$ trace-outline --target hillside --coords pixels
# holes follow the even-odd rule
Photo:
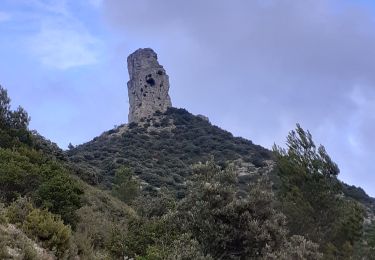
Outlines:
[[[251,173],[267,173],[268,177],[275,182],[280,182],[271,169],[274,162],[272,152],[241,137],[235,137],[230,133],[212,124],[200,116],[195,116],[184,109],[170,108],[164,113],[156,113],[154,117],[142,120],[142,122],[119,126],[102,134],[90,141],[65,152],[67,159],[71,161],[75,167],[76,173],[89,182],[96,185],[100,184],[106,188],[110,188],[117,169],[125,165],[133,169],[137,177],[143,181],[146,190],[166,186],[177,191],[184,192],[186,179],[192,174],[192,165],[210,160],[212,156],[217,164],[224,165],[233,162],[243,174],[239,174],[240,183],[250,183]],[[363,189],[343,183],[343,193],[348,197],[360,202],[368,208],[371,212],[375,212],[375,199],[368,196]]]
[[[231,161],[251,169],[251,172],[268,172],[272,156],[270,151],[243,138],[235,137],[230,133],[210,123],[201,117],[193,115],[183,109],[170,108],[164,113],[157,113],[154,117],[127,125],[122,125],[112,130],[106,132],[87,143],[78,146],[68,151],[67,155],[70,161],[82,168],[87,172],[94,172],[99,183],[109,187],[117,169],[125,164],[133,169],[136,175],[150,188],[159,188],[163,186],[171,187],[181,192],[185,186],[186,178],[190,176],[192,172],[191,166],[199,162],[204,162],[213,157],[216,163],[223,165]],[[245,180],[248,176],[243,175],[240,179]]]
[[[126,222],[136,215],[135,211],[127,205],[109,194],[80,180],[77,176],[77,167],[68,163],[67,159],[63,152],[57,145],[43,137],[36,132],[28,130],[29,116],[21,107],[14,111],[10,109],[10,100],[5,89],[0,86],[0,259],[78,259],[108,259],[111,255],[110,249],[112,236],[123,233],[126,228]]]
[[[168,76],[151,49],[140,49],[128,57],[130,80],[128,84],[130,105],[129,116],[130,122],[103,133],[91,141],[64,151],[52,142],[28,128],[30,117],[21,107],[13,111],[6,90],[0,87],[0,259],[76,259],[199,260],[302,259],[371,259],[375,253],[375,227],[374,200],[360,188],[342,183],[339,179],[340,168],[330,157],[323,146],[315,144],[311,134],[299,125],[287,135],[285,148],[275,145],[271,151],[213,125],[203,116],[195,116],[185,110],[172,107],[168,92],[169,88]]]

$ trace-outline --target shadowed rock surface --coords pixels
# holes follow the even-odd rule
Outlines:
[[[168,93],[169,89],[169,78],[164,68],[158,62],[156,53],[151,48],[146,48],[144,49],[139,49],[129,56],[127,60],[130,79],[128,83],[129,106],[129,114],[128,119],[129,123],[138,122],[142,118],[151,117],[156,111],[165,112],[167,108],[172,106],[170,97]]]

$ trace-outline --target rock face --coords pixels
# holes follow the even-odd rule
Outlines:
[[[167,108],[172,106],[170,97],[168,93],[169,89],[169,78],[164,69],[157,61],[157,55],[151,48],[146,48],[144,49],[139,49],[130,55],[127,60],[130,79],[128,83],[129,109],[128,122],[138,122],[142,118],[151,117],[156,111],[165,112]]]

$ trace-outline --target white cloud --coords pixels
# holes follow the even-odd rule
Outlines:
[[[54,0],[31,0],[32,6],[37,8],[37,12],[40,18],[40,26],[34,34],[30,36],[27,42],[32,55],[44,65],[48,67],[62,70],[80,66],[91,65],[97,63],[98,59],[98,50],[101,42],[95,38],[81,21],[71,11],[67,0],[56,1]],[[90,0],[90,4],[98,1]]]
[[[0,11],[0,22],[5,22],[10,20],[11,19],[11,15],[8,13]]]
[[[99,60],[95,51],[98,41],[87,32],[76,28],[68,28],[64,26],[54,25],[44,25],[41,29],[39,33],[33,36],[30,43],[32,53],[46,66],[59,69],[68,69],[74,67],[94,64]]]

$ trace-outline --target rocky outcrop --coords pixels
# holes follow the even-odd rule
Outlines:
[[[143,49],[139,49],[130,55],[127,60],[130,79],[128,83],[129,107],[128,123],[137,122],[143,118],[151,117],[156,111],[165,112],[167,108],[172,106],[170,97],[168,93],[169,91],[169,78],[164,68],[158,62],[156,53],[151,48],[147,48]]]

